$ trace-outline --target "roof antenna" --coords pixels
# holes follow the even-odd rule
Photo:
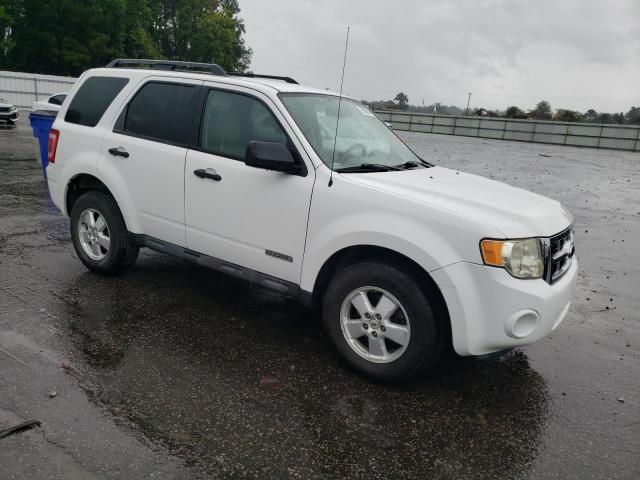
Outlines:
[[[347,30],[344,57],[343,64],[341,81],[340,88],[340,92],[336,122],[336,126],[334,139],[334,143],[332,157],[330,179],[328,185],[330,188],[333,184],[333,179],[332,181],[336,149],[338,129],[342,97],[343,86],[347,55],[349,39],[350,27],[348,25]]]

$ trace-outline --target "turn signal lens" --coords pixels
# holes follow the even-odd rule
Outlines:
[[[530,239],[512,240],[483,240],[480,245],[483,260],[486,265],[501,267],[505,268],[511,275],[517,278],[542,278],[544,271],[544,263],[542,257],[542,252],[539,239],[535,238]]]
[[[505,241],[487,240],[483,240],[481,243],[481,249],[483,260],[485,264],[494,266],[498,266],[502,267],[504,265],[503,260],[502,251]]]

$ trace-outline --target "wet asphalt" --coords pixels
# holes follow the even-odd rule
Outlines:
[[[422,134],[402,134],[425,159],[520,186],[560,200],[574,213],[581,269],[578,290],[566,321],[551,337],[495,360],[449,358],[441,365],[407,385],[391,387],[372,383],[350,372],[339,360],[323,334],[318,314],[279,296],[170,257],[144,250],[135,266],[119,277],[106,278],[87,272],[77,258],[70,243],[68,223],[51,204],[36,157],[36,143],[24,121],[18,130],[0,130],[0,430],[32,418],[42,422],[41,426],[0,439],[0,475],[3,479],[260,478],[344,479],[427,478],[640,478],[640,154]]]

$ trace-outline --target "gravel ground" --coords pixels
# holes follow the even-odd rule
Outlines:
[[[382,478],[640,478],[640,469],[640,255],[640,154],[423,134],[402,134],[419,154],[435,163],[501,180],[558,199],[574,213],[581,270],[576,298],[562,327],[550,337],[497,360],[452,359],[407,386],[391,387],[373,384],[351,373],[338,361],[323,333],[317,314],[283,298],[167,256],[145,251],[134,268],[118,278],[103,278],[87,272],[74,254],[67,224],[51,203],[35,157],[36,144],[24,122],[18,130],[0,131],[0,430],[21,421],[38,418],[43,425],[0,440],[1,478],[123,478]]]

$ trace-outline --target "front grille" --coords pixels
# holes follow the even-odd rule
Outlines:
[[[573,226],[558,234],[548,239],[546,243],[546,255],[545,280],[551,284],[560,279],[568,270],[571,265],[575,253],[574,240],[574,235]]]
[[[9,112],[11,109],[11,107],[0,107],[0,112]]]

